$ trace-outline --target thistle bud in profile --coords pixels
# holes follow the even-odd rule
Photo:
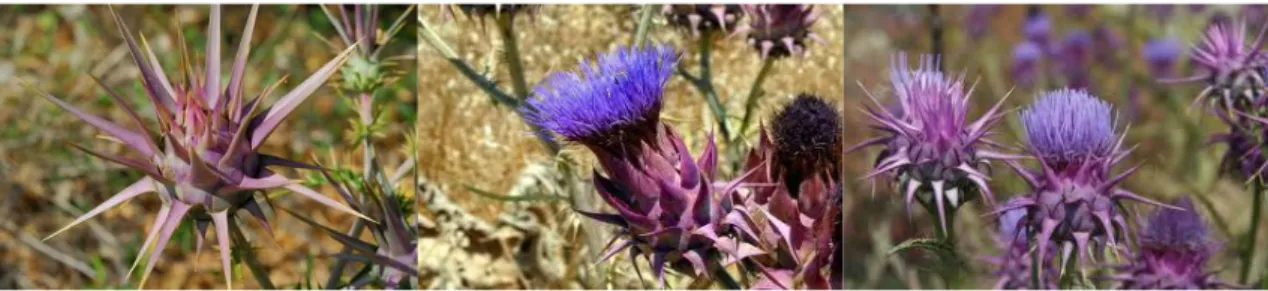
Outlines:
[[[1220,248],[1219,243],[1213,239],[1210,228],[1194,207],[1189,198],[1185,197],[1175,204],[1182,209],[1157,209],[1139,231],[1139,248],[1130,264],[1120,267],[1120,273],[1112,277],[1121,282],[1120,289],[1220,289],[1233,287],[1218,280],[1212,271],[1207,269],[1205,265]]]
[[[744,11],[739,4],[667,4],[663,6],[662,13],[671,24],[691,31],[693,36],[700,37],[703,32],[726,32],[735,30],[740,19],[744,17]]]

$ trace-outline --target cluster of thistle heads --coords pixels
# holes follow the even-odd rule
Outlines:
[[[626,250],[630,259],[647,257],[656,280],[663,286],[668,269],[687,276],[720,280],[733,280],[726,270],[736,264],[746,271],[739,276],[756,277],[750,288],[840,288],[840,197],[837,160],[841,149],[841,115],[825,100],[809,94],[798,95],[775,118],[773,139],[764,134],[749,154],[741,174],[727,181],[718,177],[718,150],[711,135],[705,138],[703,152],[693,157],[685,141],[670,125],[660,120],[666,87],[681,56],[674,48],[658,45],[639,47],[621,47],[597,57],[593,64],[583,61],[574,72],[557,72],[538,85],[524,109],[530,122],[585,147],[597,157],[599,169],[593,173],[594,189],[614,213],[577,209],[579,214],[616,226],[621,232],[603,255],[604,260]]]
[[[196,228],[197,250],[201,252],[207,228],[214,227],[226,284],[232,286],[232,253],[245,239],[231,239],[231,228],[237,229],[237,214],[244,210],[264,228],[264,234],[271,236],[273,231],[267,213],[268,197],[259,194],[266,191],[285,190],[367,221],[383,237],[378,246],[357,240],[359,249],[370,253],[353,258],[386,266],[377,273],[389,289],[395,287],[405,275],[415,276],[413,253],[414,236],[403,226],[406,216],[393,209],[390,196],[380,196],[374,206],[367,202],[355,203],[345,195],[347,206],[277,172],[279,168],[322,170],[321,167],[260,152],[268,138],[291,113],[339,71],[354,52],[365,57],[377,54],[376,42],[369,40],[375,28],[371,26],[378,13],[375,7],[354,7],[341,13],[356,13],[357,25],[343,23],[350,31],[338,30],[348,46],[288,92],[270,102],[284,78],[256,93],[245,91],[246,73],[258,6],[253,6],[246,20],[240,43],[230,67],[222,67],[221,8],[214,4],[210,10],[204,64],[196,64],[185,49],[180,73],[165,73],[159,59],[142,37],[139,42],[121,16],[111,10],[116,25],[140,74],[145,96],[153,109],[157,124],[151,125],[113,89],[98,82],[131,119],[124,125],[90,114],[52,95],[40,92],[47,99],[110,136],[110,141],[123,145],[132,154],[122,155],[102,153],[80,146],[75,147],[95,156],[141,172],[146,175],[46,238],[50,238],[127,201],[151,194],[162,202],[134,264],[124,281],[128,281],[141,262],[145,261],[139,285],[143,286],[180,224],[191,223]]]
[[[1002,254],[988,259],[996,265],[997,288],[1057,288],[1063,279],[1090,266],[1101,266],[1110,255],[1129,255],[1134,263],[1114,268],[1116,272],[1111,278],[1126,288],[1211,288],[1227,286],[1215,279],[1204,265],[1217,248],[1206,224],[1187,201],[1175,206],[1157,202],[1118,186],[1137,168],[1117,169],[1133,149],[1124,144],[1125,136],[1112,105],[1086,90],[1065,88],[1037,93],[1032,103],[1016,113],[1024,131],[1022,149],[1013,153],[992,137],[992,129],[1006,114],[1000,110],[1007,95],[978,118],[967,116],[974,87],[964,87],[963,77],[942,73],[937,56],[922,56],[918,65],[909,66],[904,55],[897,56],[891,66],[890,106],[871,93],[866,93],[874,103],[863,111],[881,135],[850,148],[882,147],[873,170],[863,178],[890,178],[908,206],[921,205],[933,216],[937,239],[954,243],[954,214],[959,206],[980,197],[998,219],[997,242]],[[1011,167],[1029,186],[1029,190],[997,206],[989,184],[992,166],[1001,163]],[[1150,222],[1135,230],[1128,226],[1129,200],[1156,208]],[[1202,53],[1206,47],[1197,47],[1195,54]]]
[[[804,56],[808,41],[824,42],[809,29],[822,15],[813,5],[797,4],[745,4],[668,4],[663,6],[662,13],[670,24],[687,30],[695,37],[706,37],[715,33],[721,33],[733,36],[744,35],[748,44],[759,52],[762,58],[782,58],[792,56]],[[747,18],[747,25],[740,25],[740,21]]]

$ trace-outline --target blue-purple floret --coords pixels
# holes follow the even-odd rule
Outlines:
[[[1021,120],[1025,128],[1029,146],[1038,155],[1046,160],[1069,161],[1086,158],[1103,157],[1110,154],[1116,138],[1113,127],[1112,106],[1082,90],[1061,89],[1042,93],[1035,103],[1021,113]]]
[[[677,52],[669,46],[650,45],[642,48],[620,47],[599,57],[595,66],[584,60],[578,66],[578,71],[554,73],[532,90],[535,97],[527,102],[534,110],[525,110],[529,121],[573,141],[586,140],[606,133],[610,130],[655,119],[661,108],[664,88],[672,74],[679,58]]]
[[[1176,39],[1171,37],[1164,37],[1148,41],[1142,49],[1142,57],[1149,65],[1152,72],[1159,77],[1163,74],[1170,70],[1176,59],[1183,51],[1182,47]]]

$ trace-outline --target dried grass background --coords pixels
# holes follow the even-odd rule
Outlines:
[[[139,85],[139,74],[105,5],[0,5],[0,10],[0,76],[0,204],[0,289],[136,288],[137,274],[129,284],[120,284],[160,204],[156,196],[144,195],[45,242],[40,240],[141,176],[137,173],[69,148],[68,143],[77,143],[107,153],[126,152],[122,147],[98,140],[96,130],[20,84],[25,81],[91,113],[122,122],[128,117],[92,81],[89,74],[101,77],[106,84],[120,91],[144,118],[152,118]],[[247,68],[246,92],[253,94],[285,74],[291,77],[277,91],[289,90],[339,51],[322,41],[337,41],[337,36],[316,6],[268,5],[261,7],[252,47],[252,59]],[[329,85],[313,94],[276,132],[261,151],[306,162],[314,154],[327,163],[333,158],[344,164],[359,164],[360,148],[344,141],[353,111]],[[269,213],[276,241],[268,241],[257,224],[248,221],[243,227],[277,287],[294,288],[311,268],[312,281],[324,284],[340,243],[277,209]],[[180,55],[176,29],[183,29],[193,54],[201,57],[207,24],[208,6],[150,6],[115,6],[134,32],[144,34],[170,75],[174,75]],[[225,289],[213,231],[201,255],[195,255],[190,233],[179,230],[144,287],[171,289]],[[377,144],[384,164],[394,166],[405,160],[408,151],[401,151],[414,116],[413,35],[404,32],[405,40],[394,43],[384,55],[405,54],[395,71],[403,81],[378,99],[394,117]],[[347,229],[354,218],[302,198],[285,196],[273,200],[275,205],[303,212],[335,229]],[[224,59],[233,58],[250,7],[235,5],[223,7]],[[247,269],[238,264],[233,288],[259,288]],[[303,178],[314,173],[289,173],[290,178]],[[316,188],[334,199],[333,188]],[[404,11],[404,7],[384,13],[395,16]],[[281,96],[277,92],[268,103]]]
[[[500,193],[510,191],[525,168],[535,164],[551,164],[544,149],[512,109],[499,106],[456,70],[436,51],[424,45],[420,54],[420,126],[422,164],[420,170],[459,205],[482,219],[493,221],[512,204],[481,197],[463,189],[468,186]],[[638,5],[544,5],[535,14],[518,16],[516,27],[530,87],[551,72],[574,69],[579,61],[593,59],[596,55],[631,42],[637,21]],[[817,5],[824,15],[811,29],[826,42],[809,44],[809,56],[777,61],[764,87],[765,92],[755,116],[757,121],[768,120],[779,107],[798,93],[813,93],[830,100],[840,100],[844,93],[840,55],[844,28],[840,6]],[[423,6],[420,16],[437,30],[441,38],[479,71],[485,71],[505,90],[510,91],[510,80],[501,57],[501,40],[491,19],[483,26],[480,20],[461,15],[451,18],[437,6]],[[731,126],[736,127],[743,111],[743,99],[762,64],[757,51],[747,46],[742,36],[716,40],[712,66],[719,95],[728,108]],[[683,78],[675,76],[668,84],[662,118],[681,134],[695,153],[703,149],[705,134],[714,128],[713,118],[702,96]],[[520,279],[525,271],[516,269],[512,252],[461,264],[487,264],[505,267],[487,274],[496,278],[509,277],[489,287],[513,288],[520,287],[551,288],[609,287],[570,283],[553,284],[536,278]],[[672,45],[684,53],[681,65],[696,73],[696,44],[684,31],[668,25],[658,14],[649,30],[648,41]],[[578,267],[625,268],[630,264],[622,256],[600,264],[593,264],[600,250],[585,248],[566,259]],[[586,182],[594,162],[590,154],[578,145],[564,148],[563,155],[579,160]],[[576,223],[591,223],[570,213],[564,202],[563,206],[547,209],[542,217],[558,217]],[[422,263],[444,265],[449,262],[432,262],[424,249]],[[654,283],[647,283],[615,287],[654,287]],[[651,278],[645,261],[640,260],[646,279]],[[755,144],[757,135],[750,133],[744,140]],[[585,189],[583,194],[597,198],[592,189]],[[624,275],[619,277],[634,277],[633,273],[624,268]],[[432,276],[424,265],[424,281]],[[468,247],[471,253],[491,253]],[[422,248],[432,247],[425,238]],[[580,237],[567,232],[566,237]],[[566,243],[581,245],[575,240]]]

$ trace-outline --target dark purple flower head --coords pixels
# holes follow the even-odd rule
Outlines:
[[[1182,47],[1178,40],[1172,37],[1162,37],[1147,42],[1142,49],[1141,55],[1148,65],[1151,72],[1157,78],[1171,77],[1170,75],[1176,60],[1182,52]]]
[[[1220,166],[1221,170],[1238,178],[1249,181],[1262,176],[1266,165],[1268,165],[1268,161],[1265,157],[1254,130],[1237,126],[1231,126],[1226,133],[1213,135],[1209,141],[1213,143],[1223,143],[1228,147],[1222,157]]]
[[[1083,91],[1064,89],[1040,94],[1034,104],[1020,113],[1026,131],[1028,150],[1040,163],[1040,170],[1033,171],[1022,168],[1016,161],[1007,161],[1031,187],[1031,193],[995,211],[1002,214],[1014,209],[1026,209],[1025,230],[1033,236],[1040,257],[1047,258],[1050,248],[1061,247],[1062,262],[1068,262],[1070,255],[1082,256],[1115,244],[1127,229],[1126,221],[1117,205],[1123,199],[1135,200],[1161,206],[1166,206],[1116,186],[1137,168],[1133,168],[1110,177],[1112,167],[1126,157],[1128,151],[1122,150],[1122,136],[1115,133],[1110,105]],[[1047,279],[1042,272],[1040,280],[1042,284],[1052,283]]]
[[[1049,17],[1039,12],[1029,16],[1023,25],[1023,34],[1027,40],[1045,46],[1049,44],[1051,29],[1051,21]]]
[[[582,61],[577,72],[554,73],[534,89],[533,94],[537,98],[530,99],[525,110],[528,120],[569,140],[579,142],[592,146],[610,146],[641,138],[655,131],[661,107],[664,88],[674,71],[678,58],[678,53],[670,47],[653,45],[642,48],[620,47],[599,57],[595,65]]]
[[[1121,272],[1113,278],[1121,282],[1120,288],[1127,289],[1215,289],[1231,287],[1216,278],[1212,272],[1206,270],[1205,264],[1219,249],[1218,243],[1211,237],[1210,230],[1188,198],[1184,197],[1176,205],[1182,209],[1157,209],[1139,232],[1139,250],[1133,263],[1123,267]]]
[[[1106,102],[1090,95],[1084,90],[1063,89],[1041,93],[1034,104],[1020,113],[1020,120],[1025,128],[1027,144],[1037,156],[1050,163],[1067,163],[1081,160],[1106,158],[1111,151],[1117,137],[1114,131],[1112,107]]]
[[[989,178],[979,170],[986,166],[984,160],[1001,158],[1006,156],[989,150],[984,146],[992,143],[986,138],[990,129],[1001,117],[999,110],[1003,99],[982,116],[971,123],[967,118],[969,97],[972,93],[972,87],[966,93],[962,77],[952,78],[938,71],[938,64],[934,56],[921,56],[919,67],[909,68],[905,56],[897,56],[891,65],[891,82],[894,96],[901,107],[901,115],[886,109],[869,93],[876,107],[865,111],[876,127],[889,135],[873,138],[856,145],[853,149],[874,145],[884,145],[885,149],[878,158],[875,169],[864,178],[871,178],[884,173],[896,178],[909,207],[919,193],[921,202],[936,210],[941,224],[945,230],[947,205],[953,208],[981,193],[989,205],[994,203],[991,191],[984,182]]]
[[[226,280],[231,287],[230,242],[228,238],[229,217],[241,209],[250,212],[266,229],[270,226],[254,194],[259,191],[285,189],[338,210],[364,217],[356,211],[269,169],[269,167],[308,168],[312,166],[259,152],[268,137],[294,109],[325,83],[347,59],[352,49],[345,50],[329,61],[270,106],[261,106],[262,101],[281,83],[273,84],[257,96],[244,93],[245,73],[258,6],[253,6],[247,19],[241,43],[231,68],[222,68],[221,6],[212,5],[205,52],[205,65],[187,64],[175,76],[201,76],[196,78],[182,78],[184,82],[171,82],[153,51],[143,42],[138,43],[120,15],[111,12],[130,54],[140,73],[142,86],[158,123],[158,127],[150,126],[113,90],[104,88],[132,120],[127,124],[139,127],[139,131],[87,113],[51,95],[42,94],[49,100],[112,137],[137,156],[100,153],[80,147],[92,155],[141,171],[145,176],[50,236],[54,236],[107,210],[144,194],[155,193],[163,201],[140,252],[150,254],[136,258],[148,257],[139,286],[143,286],[178,226],[188,219],[195,222],[197,245],[200,250],[208,226],[215,226]],[[186,55],[184,60],[197,59]]]
[[[841,270],[835,267],[840,264],[841,198],[841,189],[836,176],[826,174],[836,165],[821,165],[813,174],[791,179],[779,172],[788,170],[783,161],[809,157],[796,153],[793,157],[781,156],[790,153],[780,149],[769,141],[763,129],[758,146],[750,150],[741,182],[750,185],[772,185],[753,187],[752,199],[741,199],[743,211],[737,211],[737,217],[750,216],[749,220],[734,220],[744,229],[752,229],[757,235],[752,241],[763,253],[750,258],[761,269],[759,281],[753,285],[753,289],[823,289],[840,288],[838,284]],[[800,105],[796,101],[783,111],[800,110],[821,111],[830,107],[809,102]],[[822,115],[814,118],[836,117],[834,109],[831,115]],[[804,114],[790,112],[779,115],[797,115]],[[805,161],[795,161],[794,164],[811,164]],[[827,108],[813,109],[822,106]]]
[[[1013,48],[1011,69],[1014,82],[1024,86],[1029,86],[1034,84],[1039,73],[1039,63],[1044,54],[1043,49],[1039,44],[1029,41],[1023,41]]]
[[[735,29],[739,20],[744,17],[744,12],[738,4],[676,4],[663,6],[662,13],[671,24],[690,30],[693,36],[699,37],[702,31],[728,32]]]
[[[841,137],[842,127],[842,117],[835,107],[817,96],[802,93],[790,102],[776,115],[772,124],[775,150],[778,165],[790,187],[797,185],[808,175],[826,175],[835,180],[839,169],[839,155],[843,149]],[[796,189],[791,189],[794,198],[798,196]]]
[[[759,50],[760,54],[763,59],[771,57],[776,58],[781,58],[795,55],[804,56],[807,39],[822,42],[810,29],[821,15],[820,11],[816,10],[814,5],[768,4],[746,4],[741,6],[749,18],[749,25],[741,27],[735,34],[746,34],[749,45]]]

